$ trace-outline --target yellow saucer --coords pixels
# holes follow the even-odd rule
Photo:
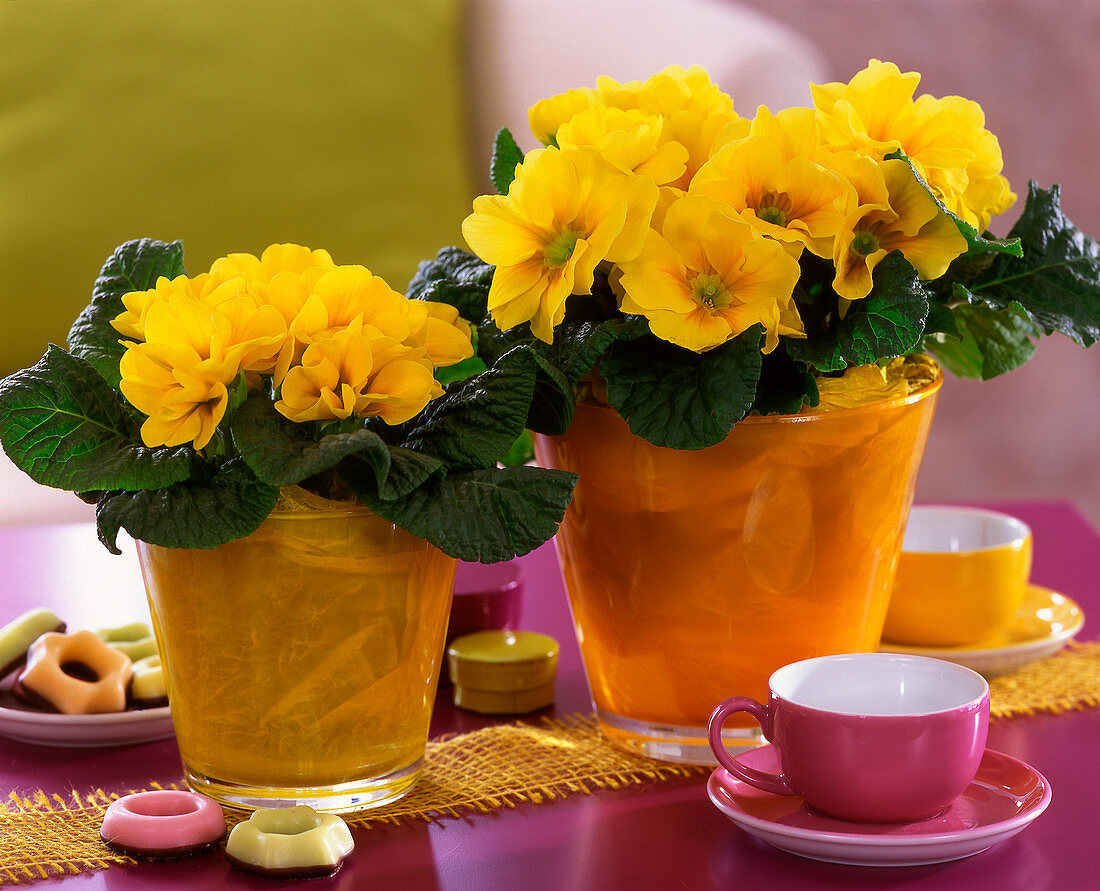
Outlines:
[[[895,644],[884,640],[879,648],[881,652],[929,656],[946,660],[974,669],[988,678],[1007,673],[1034,661],[1055,653],[1079,632],[1084,622],[1084,614],[1079,605],[1069,597],[1039,585],[1029,585],[1023,602],[1009,626],[978,642],[960,647],[918,647]]]

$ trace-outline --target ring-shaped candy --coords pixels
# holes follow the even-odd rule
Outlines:
[[[134,707],[141,709],[166,705],[168,701],[166,683],[160,657],[157,653],[133,662],[133,673],[130,691]]]
[[[54,613],[45,608],[36,608],[21,615],[0,629],[0,679],[23,665],[29,648],[36,639],[46,632],[63,632],[66,626]]]
[[[235,868],[267,878],[300,879],[325,877],[335,874],[355,846],[349,827],[341,818],[332,814],[320,814],[306,804],[285,808],[258,809],[246,820],[233,827],[226,845],[225,856]]]
[[[38,700],[64,714],[90,714],[124,711],[126,703],[126,691],[132,675],[132,662],[128,656],[110,647],[92,632],[84,630],[69,634],[49,632],[40,636],[29,648],[26,666],[17,677],[15,692],[32,701]],[[81,676],[83,667],[87,669],[88,676]]]
[[[226,834],[226,824],[222,809],[212,798],[189,791],[155,790],[130,794],[114,801],[106,810],[100,832],[101,837],[111,849],[136,857],[166,859],[189,856],[213,846]]]

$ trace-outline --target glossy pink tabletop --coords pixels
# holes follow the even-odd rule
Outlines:
[[[335,878],[299,884],[309,888],[510,889],[824,888],[989,889],[1077,889],[1095,886],[1100,867],[1096,830],[1100,803],[1100,709],[993,721],[988,746],[1031,764],[1049,780],[1054,792],[1051,807],[1020,835],[970,859],[935,866],[878,868],[830,865],[785,854],[751,838],[727,820],[707,799],[706,773],[690,779],[640,785],[458,819],[355,830],[356,851]],[[0,624],[28,608],[45,604],[69,620],[70,628],[99,628],[148,617],[133,552],[114,558],[101,547],[89,525],[0,529],[3,571],[0,575]],[[67,749],[34,747],[0,737],[0,792],[105,788],[120,791],[180,780],[178,753],[172,740],[121,748]],[[1071,596],[1085,609],[1087,620],[1079,641],[1100,637],[1100,537],[1071,504],[1015,502],[986,505],[1019,516],[1033,527],[1035,542],[1033,581]],[[524,558],[526,584],[523,627],[554,635],[562,644],[556,704],[547,714],[591,711],[552,544]],[[34,883],[31,887],[93,889],[298,887],[298,883],[270,883],[231,871],[218,854],[190,861],[122,867]],[[431,734],[475,729],[489,720],[453,709],[443,692],[438,701]]]

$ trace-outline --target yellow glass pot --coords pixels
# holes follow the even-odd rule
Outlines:
[[[882,637],[890,642],[920,647],[951,647],[977,643],[1010,624],[1025,598],[1032,559],[1032,537],[1029,527],[1019,519],[997,512],[967,507],[920,505],[911,510]]]
[[[874,650],[879,643],[902,534],[941,379],[938,373],[931,383],[910,396],[862,407],[788,416],[749,417],[738,423],[723,442],[697,452],[659,448],[633,435],[618,414],[607,405],[581,404],[566,435],[536,438],[540,465],[577,472],[581,477],[555,541],[595,709],[603,733],[619,744],[667,760],[714,763],[705,735],[710,711],[733,694],[766,699],[768,676],[784,664],[820,655]],[[729,741],[758,742],[758,733],[745,721],[741,729],[726,728]]]
[[[174,724],[188,784],[226,805],[245,808],[307,804],[321,811],[349,812],[378,805],[405,795],[419,777],[437,681],[456,562],[426,542],[361,508],[348,510],[273,513],[252,536],[209,550],[169,549],[138,542],[138,552],[166,677]]]

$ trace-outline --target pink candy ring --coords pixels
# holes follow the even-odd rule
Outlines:
[[[211,798],[190,791],[157,790],[130,794],[115,801],[106,809],[100,833],[103,840],[111,849],[137,857],[167,859],[191,855],[214,845],[226,834],[226,823],[221,807]]]

